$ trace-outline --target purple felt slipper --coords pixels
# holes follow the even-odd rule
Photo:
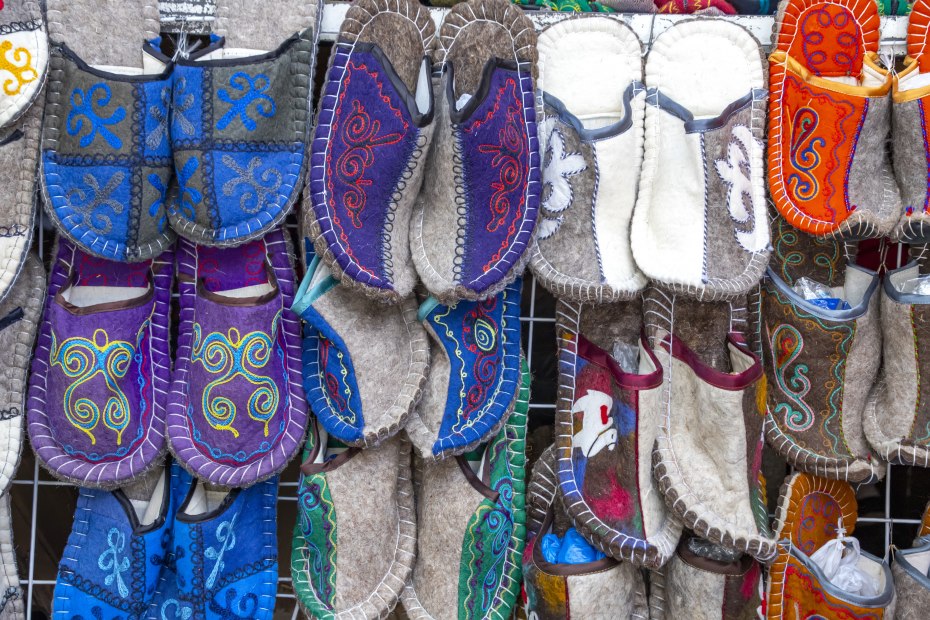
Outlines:
[[[178,349],[168,408],[168,434],[171,449],[181,463],[197,477],[216,484],[239,487],[251,486],[281,471],[300,448],[307,422],[307,408],[301,381],[300,327],[298,317],[290,310],[294,294],[292,252],[282,230],[278,228],[261,239],[233,248],[210,248],[182,240],[178,252],[178,272],[181,310]]]
[[[89,256],[61,237],[49,279],[49,290],[29,382],[27,409],[29,438],[38,460],[55,476],[84,486],[111,489],[122,485],[159,463],[165,449],[164,429],[170,366],[169,345],[170,299],[173,275],[173,250],[164,253],[156,259],[137,263],[119,263]]]

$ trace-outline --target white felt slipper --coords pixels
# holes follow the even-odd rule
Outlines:
[[[36,101],[42,99],[42,91],[48,72],[49,48],[46,24],[40,0],[6,0],[1,7],[0,20],[0,102],[0,128],[13,123]]]

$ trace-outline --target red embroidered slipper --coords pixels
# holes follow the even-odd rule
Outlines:
[[[836,234],[851,238],[886,237],[900,216],[900,201],[885,143],[890,133],[890,73],[879,65],[879,16],[874,0],[785,0],[778,8],[776,50],[770,55],[769,185],[777,210],[794,226],[813,235]]]

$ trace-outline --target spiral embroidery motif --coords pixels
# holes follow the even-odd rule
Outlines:
[[[814,413],[804,399],[811,389],[811,383],[807,376],[808,368],[805,364],[797,364],[789,376],[787,376],[789,367],[801,354],[804,344],[803,337],[797,329],[787,324],[777,326],[771,337],[771,347],[776,380],[783,393],[793,402],[780,402],[775,408],[775,413],[784,416],[785,427],[797,433],[810,429],[814,422]]]
[[[816,111],[807,107],[801,107],[795,112],[790,129],[790,148],[789,155],[791,164],[796,171],[788,176],[788,185],[797,199],[807,202],[819,194],[819,185],[812,172],[821,162],[821,156],[816,149],[825,147],[825,140],[820,137],[812,137],[819,123],[819,117]]]
[[[230,104],[230,108],[216,124],[216,129],[221,131],[227,128],[238,117],[245,129],[251,132],[257,130],[257,124],[250,112],[254,106],[254,110],[260,117],[271,118],[276,114],[276,105],[272,97],[266,94],[271,85],[269,77],[264,74],[259,74],[253,77],[244,72],[237,72],[228,79],[231,90],[224,88],[217,90],[217,97],[224,102]],[[238,96],[233,95],[238,92]]]
[[[492,315],[498,303],[496,298],[491,298],[475,305],[473,309],[464,316],[462,323],[463,343],[465,347],[474,357],[473,373],[476,380],[466,393],[465,408],[459,419],[461,424],[467,425],[473,412],[486,403],[488,390],[493,384],[497,373],[499,358],[497,354],[498,326]]]
[[[110,104],[112,96],[111,88],[106,83],[98,83],[89,88],[86,93],[80,88],[76,88],[71,92],[70,103],[72,107],[67,116],[67,131],[70,136],[82,135],[78,144],[83,148],[90,147],[95,141],[98,135],[102,137],[112,149],[122,149],[122,140],[107,127],[117,125],[126,118],[125,109],[121,106],[115,108],[108,117],[101,114]]]
[[[506,121],[499,133],[499,145],[479,145],[479,152],[494,155],[491,161],[492,167],[498,171],[498,180],[490,185],[494,192],[490,201],[491,218],[487,225],[487,231],[493,232],[506,223],[511,207],[509,193],[523,183],[525,170],[519,161],[525,150],[525,135],[521,129],[522,118],[519,108],[512,104],[506,108]]]
[[[14,49],[12,40],[5,40],[0,43],[0,71],[7,71],[12,77],[3,81],[3,90],[6,95],[11,96],[19,94],[25,85],[38,79],[38,73],[33,66],[31,51],[23,47],[18,47]]]

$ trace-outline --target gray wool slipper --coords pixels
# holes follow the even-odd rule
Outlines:
[[[533,23],[522,9],[505,0],[471,0],[455,5],[443,19],[434,56],[440,75],[437,93],[434,142],[426,163],[426,176],[414,210],[411,226],[411,249],[417,273],[430,294],[446,305],[461,299],[476,301],[495,295],[523,272],[537,221],[539,197],[539,158],[533,90],[536,76],[536,36]]]
[[[23,441],[23,416],[26,394],[27,380],[32,352],[45,297],[46,285],[46,275],[42,263],[35,255],[30,253],[21,274],[0,307],[0,351],[4,351],[5,361],[0,378],[0,493],[7,493],[20,460]]]
[[[635,295],[648,282],[634,262],[630,244],[630,229],[643,154],[645,101],[647,95],[642,80],[642,46],[637,35],[625,23],[601,16],[571,18],[551,25],[540,34],[537,45],[540,76],[537,82],[537,109],[542,174],[541,214],[531,251],[530,267],[541,284],[559,298],[580,302],[613,302]],[[622,168],[623,174],[611,173]]]
[[[410,296],[417,281],[410,250],[409,233],[414,200],[419,192],[433,130],[433,97],[430,67],[436,29],[427,8],[415,0],[357,0],[350,8],[340,28],[325,82],[310,156],[309,189],[304,195],[303,230],[338,279],[374,299],[395,303]]]
[[[923,539],[911,549],[900,549],[893,547],[892,552],[894,561],[891,567],[897,601],[895,609],[895,618],[910,619],[915,620],[925,616],[930,606],[930,553],[930,539]]]
[[[0,127],[5,127],[15,121],[28,110],[33,103],[43,99],[42,92],[48,73],[49,47],[46,23],[40,0],[5,0],[0,17],[0,99]]]
[[[761,280],[771,250],[765,187],[764,148],[763,144],[766,103],[766,72],[759,43],[743,26],[720,19],[696,19],[679,22],[658,36],[652,45],[645,67],[647,93],[644,158],[631,234],[632,251],[639,269],[659,286],[703,300],[731,299],[747,293]]]

